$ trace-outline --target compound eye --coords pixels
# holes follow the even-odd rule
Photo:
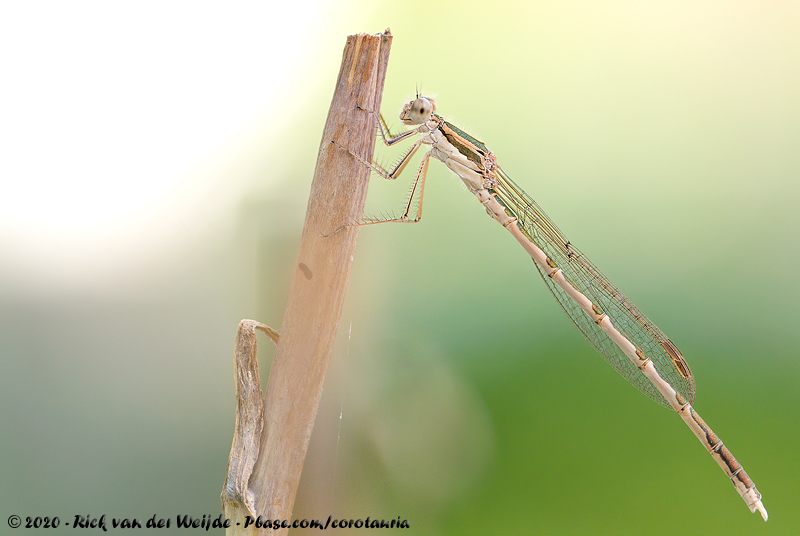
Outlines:
[[[416,101],[414,108],[416,113],[422,116],[427,116],[430,111],[430,107],[429,109],[428,102],[423,98],[421,98]]]

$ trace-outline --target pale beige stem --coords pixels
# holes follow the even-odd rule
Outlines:
[[[293,280],[267,387],[263,420],[258,449],[244,502],[250,497],[256,513],[264,519],[291,519],[296,493],[338,326],[359,232],[359,227],[341,227],[361,220],[370,170],[332,140],[371,161],[375,140],[374,116],[365,110],[379,110],[392,36],[388,30],[382,34],[349,36],[344,50],[342,63],[327,120],[323,133]],[[288,529],[263,530],[258,534],[286,534]]]

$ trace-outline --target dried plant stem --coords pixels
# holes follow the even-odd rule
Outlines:
[[[227,517],[233,518],[252,508],[264,519],[291,519],[295,497],[338,326],[358,236],[358,227],[347,227],[339,232],[333,232],[362,217],[370,170],[335,144],[333,140],[371,161],[375,140],[374,116],[358,108],[379,110],[392,36],[388,30],[383,34],[349,36],[344,50],[342,63],[319,150],[294,277],[266,392],[262,424],[256,424],[257,419],[243,414],[256,409],[237,407],[237,435],[240,423],[248,423],[251,436],[260,427],[260,437],[239,440],[247,449],[236,452],[236,436],[229,464],[229,475],[222,497]],[[255,352],[255,329],[260,327],[254,325],[240,332],[237,338],[237,367],[249,368],[249,374],[237,369],[237,377],[258,382],[257,366],[253,377],[252,362],[243,357]],[[242,489],[244,473],[253,464],[247,489]],[[285,534],[289,529],[261,530],[260,534]],[[242,393],[252,391],[243,387]]]

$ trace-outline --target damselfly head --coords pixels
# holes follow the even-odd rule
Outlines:
[[[431,116],[436,110],[436,106],[435,102],[432,98],[424,97],[418,97],[414,100],[404,105],[403,109],[399,116],[403,123],[409,125],[422,124],[429,120]]]

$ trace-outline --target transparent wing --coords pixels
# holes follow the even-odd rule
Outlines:
[[[561,268],[568,282],[601,308],[611,319],[617,329],[652,361],[663,378],[690,403],[694,403],[695,389],[694,378],[687,364],[674,344],[620,291],[576,248],[569,243],[561,232],[536,203],[499,168],[494,167],[498,183],[493,190],[501,201],[517,218],[523,232]],[[624,353],[578,305],[534,263],[548,287],[564,310],[590,343],[601,353],[609,364],[638,389],[663,406],[671,408],[667,401]]]

